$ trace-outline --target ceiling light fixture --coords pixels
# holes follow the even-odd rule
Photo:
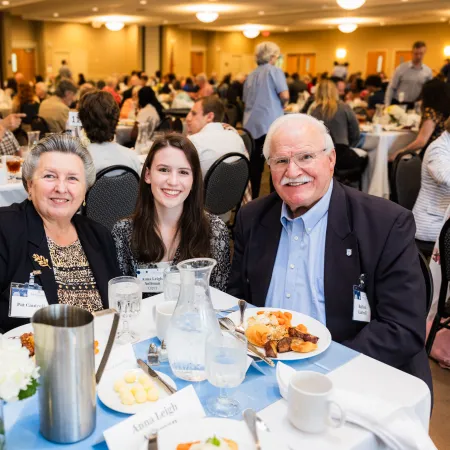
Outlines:
[[[343,48],[338,48],[336,51],[336,56],[338,59],[342,59],[346,57],[347,55],[347,50]]]
[[[0,3],[4,6],[7,6],[11,3],[9,1],[5,0]]]
[[[444,56],[449,57],[450,55],[450,46],[446,46],[444,49]]]
[[[258,14],[262,16],[263,15],[266,13],[263,11],[259,11]]]
[[[336,0],[338,5],[342,8],[348,10],[352,10],[360,8],[365,2],[365,0]]]
[[[341,32],[346,33],[351,33],[355,31],[358,27],[358,25],[354,23],[343,23],[338,25],[338,28]]]
[[[123,29],[124,27],[124,23],[119,21],[110,21],[105,23],[106,28],[111,31],[119,31]]]
[[[55,12],[54,14],[53,12],[53,17],[58,18],[59,17],[59,13]]]
[[[93,21],[92,23],[92,27],[98,29],[102,27],[102,23],[98,21]]]
[[[140,3],[142,5],[146,5],[147,4],[147,0],[140,0],[139,4]]]
[[[200,12],[197,12],[196,15],[197,19],[202,22],[206,23],[210,23],[215,21],[219,16],[220,15],[216,12],[212,11],[204,11]]]
[[[255,26],[247,26],[243,31],[244,36],[250,39],[253,39],[260,35],[260,31],[259,27]]]
[[[98,12],[99,8],[97,7],[93,7],[92,10],[94,12]]]

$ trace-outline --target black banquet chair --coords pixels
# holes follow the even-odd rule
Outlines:
[[[236,127],[238,121],[239,115],[239,113],[237,107],[233,104],[227,104],[225,107],[225,117],[224,122],[234,127]]]
[[[450,329],[450,308],[447,302],[447,298],[450,279],[450,218],[444,225],[441,231],[439,238],[440,263],[441,269],[441,283],[438,301],[437,311],[432,324],[426,343],[426,350],[428,355],[430,355],[436,335],[441,329]]]
[[[39,139],[40,139],[44,138],[46,133],[50,133],[50,129],[45,119],[40,116],[35,116],[31,118],[31,127],[32,131],[38,131],[40,132]]]
[[[250,132],[246,129],[245,128],[237,127],[236,129],[241,137],[243,141],[247,151],[250,157],[255,147],[255,142],[253,137]]]
[[[205,197],[205,206],[207,211],[216,215],[222,215],[236,208],[236,214],[239,209],[249,180],[250,172],[249,160],[243,154],[235,152],[231,152],[216,160],[206,173],[204,181]]]
[[[118,220],[131,215],[134,211],[138,195],[139,187],[139,175],[132,169],[126,166],[118,165],[108,167],[97,173],[96,181],[86,194],[85,206],[82,207],[81,214],[86,216],[102,224],[111,231],[114,225]]]

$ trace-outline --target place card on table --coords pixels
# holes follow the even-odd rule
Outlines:
[[[147,437],[164,428],[188,417],[189,419],[202,418],[206,416],[205,412],[195,391],[192,385],[191,385],[149,406],[146,410],[127,419],[115,426],[110,428],[103,433],[109,450],[122,450],[125,448],[130,448],[137,449],[143,447],[147,439]]]

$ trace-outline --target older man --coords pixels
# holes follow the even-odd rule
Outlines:
[[[198,75],[197,75],[195,79],[199,89],[196,95],[197,98],[206,97],[211,95],[214,93],[214,89],[212,85],[208,82],[206,74],[202,73]]]
[[[39,99],[40,102],[44,101],[48,96],[48,88],[45,82],[39,82],[37,84],[36,82],[35,89],[36,95]]]
[[[412,59],[399,65],[396,69],[387,89],[385,99],[385,105],[388,106],[391,104],[407,104],[409,108],[414,108],[414,103],[418,100],[424,84],[433,78],[432,69],[423,63],[423,61],[426,51],[426,46],[425,42],[419,41],[414,43],[411,54]]]
[[[424,347],[426,307],[425,287],[414,239],[415,225],[411,212],[387,200],[370,196],[340,184],[333,177],[336,155],[331,138],[323,124],[310,116],[295,114],[277,119],[269,130],[264,148],[264,154],[270,166],[275,192],[264,198],[252,202],[238,212],[235,234],[234,257],[228,293],[257,305],[295,310],[316,318],[327,326],[334,340],[376,359],[423,379],[431,387],[431,376]]]
[[[224,118],[225,112],[224,106],[217,96],[199,98],[194,104],[186,119],[187,128],[190,139],[198,151],[203,175],[204,176],[215,161],[227,153],[236,152],[247,155],[244,143],[242,139],[234,129],[225,129],[222,124]]]
[[[74,102],[77,91],[77,87],[69,80],[63,79],[57,86],[55,94],[42,102],[39,108],[39,116],[45,119],[49,127],[50,131],[56,133],[65,131],[69,113],[69,106]]]

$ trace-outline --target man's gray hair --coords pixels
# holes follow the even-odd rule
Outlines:
[[[96,179],[96,171],[92,157],[87,148],[81,142],[78,138],[73,137],[68,134],[59,133],[55,133],[39,141],[31,150],[26,157],[22,169],[22,183],[28,193],[28,181],[31,181],[38,165],[40,157],[45,153],[52,152],[58,152],[66,154],[74,154],[80,157],[84,165],[86,181],[86,191],[93,185]]]
[[[290,129],[296,127],[301,128],[307,125],[312,125],[324,136],[324,148],[327,153],[334,149],[334,145],[331,137],[324,123],[311,116],[304,114],[289,114],[280,117],[274,121],[270,127],[265,140],[263,149],[263,153],[266,160],[269,158],[272,141],[274,135],[281,127],[289,125]]]
[[[55,91],[55,95],[61,98],[65,97],[67,91],[72,92],[76,94],[78,90],[74,83],[69,80],[64,79],[62,80],[61,80],[57,86]]]
[[[42,82],[38,82],[37,84],[36,82],[35,88],[40,88],[46,93],[48,92],[48,88],[46,84],[47,83]]]
[[[260,65],[264,64],[269,63],[273,56],[278,57],[281,53],[280,49],[278,45],[272,42],[262,42],[256,46],[255,51],[255,59],[257,64]]]
[[[198,81],[207,81],[207,77],[205,73],[199,73],[196,77],[195,79]]]

